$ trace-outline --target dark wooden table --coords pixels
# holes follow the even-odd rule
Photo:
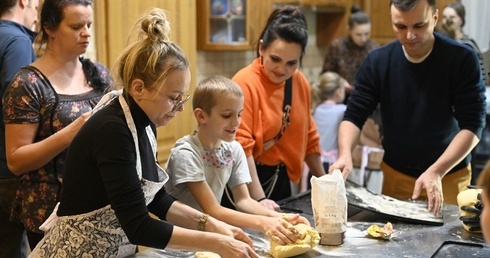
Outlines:
[[[450,252],[453,257],[490,257],[490,249],[485,243],[481,234],[472,234],[465,231],[459,219],[459,208],[454,205],[444,205],[442,212],[444,219],[444,226],[432,226],[410,223],[403,221],[390,221],[393,225],[396,236],[389,240],[380,240],[367,237],[365,230],[373,223],[378,223],[382,225],[391,219],[371,212],[350,207],[349,212],[348,227],[344,243],[340,246],[318,246],[304,254],[296,257],[306,258],[311,257],[431,257],[445,241],[458,241],[466,245],[447,245],[446,251]],[[287,202],[286,206],[292,209],[301,210],[302,214],[314,225],[311,207],[306,200],[310,197],[308,193],[303,193],[295,200]],[[148,249],[133,257],[194,257],[193,252],[175,252],[162,250]],[[250,235],[259,253],[264,254],[269,251],[269,242],[267,237],[259,231],[246,230]],[[448,257],[446,254],[434,257]],[[290,209],[284,212],[292,212]]]

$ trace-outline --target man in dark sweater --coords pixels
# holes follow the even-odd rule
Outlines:
[[[428,209],[436,215],[445,203],[457,204],[456,196],[460,191],[465,190],[471,179],[470,152],[478,142],[484,126],[485,112],[485,89],[480,72],[478,58],[470,48],[449,40],[433,32],[439,16],[435,0],[390,0],[390,10],[393,27],[397,40],[371,52],[361,67],[357,75],[355,84],[356,88],[353,92],[339,130],[339,158],[330,169],[340,168],[346,178],[352,168],[351,153],[366,118],[380,105],[384,136],[383,143],[385,154],[381,167],[384,173],[383,194],[399,198],[422,198],[428,200]]]
[[[35,37],[35,33],[31,31],[35,26],[37,22],[39,0],[0,0],[0,96],[2,96],[5,90],[10,84],[15,74],[19,71],[21,67],[32,63],[35,59],[32,43]],[[22,240],[25,239],[25,233],[22,226],[17,223],[9,221],[10,213],[19,183],[19,179],[11,173],[7,167],[5,149],[5,130],[2,115],[0,111],[0,229],[0,257],[26,257],[28,250],[27,241],[23,244]],[[4,106],[0,102],[0,109]]]

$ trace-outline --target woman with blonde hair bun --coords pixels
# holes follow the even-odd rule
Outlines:
[[[165,12],[155,7],[143,15],[134,26],[133,33],[138,31],[138,38],[126,48],[118,59],[115,72],[116,82],[124,88],[104,96],[92,116],[80,130],[70,146],[66,160],[66,169],[60,203],[55,211],[43,226],[46,231],[45,236],[32,252],[31,257],[124,257],[135,253],[137,244],[159,249],[198,251],[204,250],[214,252],[224,257],[257,257],[250,239],[241,229],[231,226],[179,202],[167,194],[163,186],[169,177],[156,161],[156,127],[164,126],[181,111],[189,97],[187,93],[191,79],[188,60],[180,47],[169,39],[170,28]],[[151,217],[150,213],[156,215],[158,219]]]

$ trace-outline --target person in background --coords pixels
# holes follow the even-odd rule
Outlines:
[[[157,164],[156,127],[165,126],[179,113],[190,96],[186,95],[191,80],[188,60],[179,46],[170,40],[170,27],[165,10],[152,8],[139,18],[132,29],[132,35],[138,33],[138,37],[121,54],[116,62],[115,73],[117,84],[123,86],[122,90],[111,92],[102,99],[93,115],[83,126],[73,140],[67,153],[61,198],[58,208],[43,227],[49,231],[33,252],[33,257],[51,257],[62,251],[68,257],[125,257],[135,253],[136,244],[154,248],[199,251],[205,250],[217,253],[223,257],[257,257],[250,239],[241,229],[231,226],[179,202],[165,192],[164,184],[169,175]],[[151,217],[151,213],[159,218]],[[86,227],[87,223],[94,227]],[[77,245],[72,244],[74,238]]]
[[[490,162],[487,163],[481,172],[478,178],[477,182],[477,186],[482,188],[481,196],[481,200],[482,208],[480,216],[480,224],[483,236],[487,244],[490,244]]]
[[[303,160],[307,163],[314,176],[321,176],[325,173],[320,157],[319,135],[310,111],[311,104],[309,83],[303,74],[298,70],[307,44],[307,25],[305,17],[297,7],[286,6],[272,12],[260,37],[257,47],[257,57],[251,64],[237,72],[232,79],[241,87],[244,94],[244,110],[242,114],[242,122],[237,131],[236,140],[243,146],[252,180],[248,186],[251,197],[270,209],[278,209],[277,201],[292,196],[291,182],[297,185],[301,177]]]
[[[471,47],[475,51],[478,56],[480,63],[480,67],[482,75],[484,82],[486,82],[486,75],[483,56],[475,40],[470,37],[463,32],[463,28],[465,24],[465,9],[464,5],[460,2],[452,2],[443,8],[442,16],[442,23],[447,25],[451,27],[454,32],[454,39],[462,43]]]
[[[328,71],[336,72],[348,82],[345,88],[346,92],[343,103],[347,105],[350,94],[354,88],[356,74],[363,61],[372,50],[378,48],[380,45],[370,39],[371,33],[371,22],[369,17],[366,13],[362,11],[359,5],[356,4],[351,7],[351,15],[348,22],[348,30],[349,32],[347,36],[333,41],[327,50],[324,62],[322,73]],[[364,171],[361,162],[364,147],[375,148],[380,147],[372,141],[360,141],[353,153],[356,169],[360,167],[360,171]],[[367,136],[371,132],[377,132],[375,127],[377,123],[379,128],[379,123],[374,115],[369,117],[361,131],[361,139],[372,138]],[[358,173],[355,173],[350,176],[351,181],[361,182],[358,177]],[[369,155],[368,159],[375,155]],[[368,161],[368,164],[374,162]]]
[[[453,39],[455,39],[456,35],[454,28],[452,26],[452,20],[447,20],[446,22],[440,21],[438,23],[434,29],[434,31],[440,33],[440,34],[450,38]]]
[[[165,186],[168,193],[180,201],[196,209],[201,210],[220,220],[235,226],[251,228],[262,232],[277,242],[284,244],[296,243],[298,232],[291,232],[292,224],[302,223],[309,225],[308,219],[295,214],[282,214],[266,208],[250,197],[247,185],[251,180],[246,157],[242,147],[235,139],[235,135],[240,122],[244,101],[243,94],[239,86],[229,79],[221,76],[211,76],[201,81],[194,91],[193,102],[194,113],[198,124],[198,129],[191,134],[178,140],[171,152],[167,164],[170,179]],[[220,202],[224,192],[228,194],[227,184],[233,193],[234,205],[238,211],[221,206]]]
[[[359,5],[356,4],[351,7],[351,15],[348,22],[348,34],[346,37],[337,39],[332,42],[328,48],[324,61],[323,68],[321,72],[322,74],[327,71],[331,71],[337,73],[348,82],[346,89],[346,96],[344,103],[346,104],[349,96],[353,88],[356,73],[369,52],[380,46],[370,39],[371,33],[371,22],[369,17],[366,13],[362,11]]]
[[[22,176],[12,211],[11,219],[22,223],[26,229],[30,247],[33,249],[44,234],[39,228],[52,211],[59,199],[62,183],[66,150],[76,133],[90,116],[90,112],[108,88],[112,87],[113,81],[109,71],[102,64],[93,62],[80,56],[87,51],[93,17],[92,0],[45,0],[41,12],[41,31],[36,40],[38,47],[45,49],[40,58],[30,65],[22,68],[17,74],[3,96],[3,120],[5,124],[6,154],[8,167],[16,176]]]
[[[313,116],[320,138],[321,158],[325,172],[328,171],[329,166],[335,162],[338,157],[338,146],[337,142],[338,130],[339,125],[342,120],[346,107],[346,106],[343,102],[345,98],[345,89],[347,86],[348,82],[335,72],[325,72],[320,75],[319,82],[314,85],[311,89],[311,93]],[[311,174],[308,165],[304,164],[301,182],[301,192],[311,188],[310,183]]]
[[[322,160],[324,165],[325,171],[328,171],[328,167],[336,161],[338,157],[338,128],[343,117],[346,107],[343,103],[345,96],[346,81],[338,74],[334,72],[325,72],[320,77],[318,85],[312,88],[312,98],[318,98],[318,104],[314,106],[314,110],[313,117],[318,128],[318,132],[320,136],[320,144],[322,151]]]
[[[10,84],[15,74],[24,66],[32,63],[36,59],[32,43],[36,35],[33,31],[38,21],[38,10],[39,0],[33,0],[23,1],[21,0],[2,0],[0,3],[0,96],[3,96],[4,91]],[[15,198],[15,195],[19,185],[19,177],[14,175],[8,168],[6,159],[5,148],[5,127],[3,123],[3,115],[0,111],[0,229],[0,257],[18,258],[19,257],[27,257],[28,249],[27,239],[22,225],[16,222],[10,221],[10,215]],[[0,110],[2,105],[0,102]]]
[[[453,2],[445,6],[443,10],[443,15],[442,20],[439,24],[440,30],[436,30],[445,36],[444,32],[449,32],[447,36],[460,42],[472,48],[476,53],[479,59],[480,63],[480,67],[484,83],[487,85],[490,83],[487,80],[486,69],[484,63],[484,59],[482,54],[475,40],[470,37],[463,32],[463,27],[465,24],[465,8],[463,4],[459,2]],[[471,164],[473,168],[477,167],[477,160],[474,159],[478,154],[478,147],[475,147],[471,153],[472,157]],[[475,181],[478,177],[479,170],[475,168],[472,172],[472,183],[477,182]],[[480,143],[479,147],[480,146],[485,143]]]
[[[393,27],[397,40],[372,51],[363,63],[356,77],[356,86],[351,95],[339,132],[339,159],[330,167],[330,171],[341,169],[345,178],[352,171],[352,152],[366,118],[380,105],[383,130],[383,141],[384,155],[381,167],[384,177],[382,192],[386,195],[398,198],[427,198],[429,211],[437,215],[445,202],[455,204],[457,195],[470,184],[471,172],[469,153],[479,141],[485,123],[485,88],[479,70],[478,58],[472,50],[454,41],[433,32],[439,17],[435,0],[390,0],[390,11]]]

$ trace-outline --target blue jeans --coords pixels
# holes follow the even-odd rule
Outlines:
[[[0,179],[0,257],[5,258],[23,258],[27,257],[28,251],[29,249],[25,230],[21,224],[16,222],[9,221],[11,211],[19,184],[19,178],[9,178],[7,179]]]

